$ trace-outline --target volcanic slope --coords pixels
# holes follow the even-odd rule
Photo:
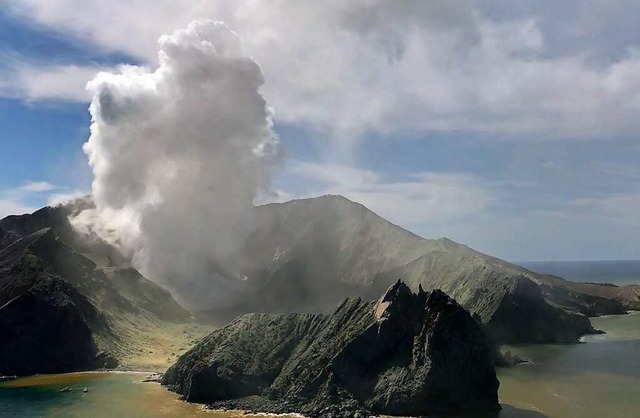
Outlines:
[[[398,279],[402,279],[416,292],[420,284],[426,290],[441,289],[482,320],[497,341],[505,343],[532,342],[576,342],[580,336],[594,331],[585,313],[621,313],[625,308],[618,300],[571,291],[559,285],[557,281],[446,239],[424,239],[382,218],[362,205],[340,196],[323,196],[314,198],[261,206],[257,208],[257,230],[246,244],[243,272],[252,291],[242,302],[226,310],[214,310],[201,313],[202,317],[231,317],[240,313],[258,311],[285,312],[327,312],[344,297],[357,296],[373,299]]]
[[[3,337],[3,343],[0,347],[0,375],[20,375],[61,372],[118,366],[162,370],[194,341],[208,330],[190,323],[190,314],[175,301],[170,293],[143,277],[120,256],[115,248],[103,242],[87,243],[75,234],[68,221],[68,216],[75,210],[79,210],[86,202],[78,201],[67,206],[47,207],[28,215],[12,216],[0,220],[0,333]]]

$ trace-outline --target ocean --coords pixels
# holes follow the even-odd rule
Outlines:
[[[555,275],[571,281],[599,283],[612,283],[617,285],[634,284],[640,284],[640,260],[623,260],[619,261],[554,261],[532,262],[514,262],[519,265],[535,272]]]
[[[499,400],[507,406],[499,418],[532,418],[536,417],[563,418],[640,418],[640,313],[636,312],[626,315],[593,318],[592,323],[596,328],[604,330],[606,334],[583,337],[583,344],[549,345],[524,345],[508,347],[511,351],[532,362],[525,364],[506,369],[498,369],[498,377],[501,383]]]
[[[582,344],[550,345],[522,345],[506,347],[530,362],[507,369],[498,369],[500,384],[499,396],[503,409],[496,418],[640,418],[640,311],[627,315],[592,318],[595,328],[607,331],[604,335],[586,336]],[[238,418],[242,413],[205,411],[201,406],[183,402],[156,383],[142,383],[147,374],[105,373],[77,373],[23,378],[0,383],[0,418],[36,417],[157,418],[192,417]],[[559,275],[571,280],[623,284],[640,282],[640,261],[607,262],[595,262],[517,263],[535,271]],[[74,389],[68,393],[57,392],[65,385]],[[81,392],[84,386],[90,388],[88,393]]]
[[[149,373],[134,373],[90,372],[53,375],[43,375],[17,379],[0,383],[0,417],[5,418],[55,417],[66,418],[80,417],[111,418],[160,418],[191,417],[232,418],[234,414],[213,414],[204,410],[202,406],[179,401],[176,395],[167,391],[157,383],[149,383],[143,382]],[[72,392],[60,393],[60,388],[71,387]],[[90,390],[86,393],[82,392],[84,387]]]
[[[640,414],[640,312],[628,315],[593,318],[595,327],[605,330],[607,334],[586,337],[583,344],[553,345],[525,345],[508,347],[512,351],[532,362],[505,369],[497,369],[500,382],[499,396],[504,409],[496,418],[637,418]],[[185,403],[156,383],[142,383],[147,374],[101,373],[79,373],[16,379],[0,384],[0,418],[40,417],[153,418],[201,417],[222,418],[239,418],[240,413],[206,411],[199,405]],[[57,392],[63,386],[70,386],[74,391],[67,393]],[[84,386],[90,388],[88,393],[81,393]]]

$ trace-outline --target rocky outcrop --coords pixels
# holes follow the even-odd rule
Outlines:
[[[609,298],[589,293],[587,288],[587,292],[582,292],[572,289],[573,285],[569,284],[565,285],[562,279],[552,281],[549,280],[542,282],[539,287],[543,295],[550,301],[557,305],[565,307],[590,317],[594,317],[602,315],[621,314],[625,314],[629,308],[615,298],[615,295]]]
[[[541,287],[546,297],[558,304],[570,307],[589,316],[595,316],[615,314],[622,314],[629,310],[640,310],[640,285],[624,285],[620,286],[609,283],[589,283],[568,281],[554,275],[540,275]]]
[[[555,305],[545,300],[538,286],[531,280],[525,277],[518,277],[513,281],[512,286],[502,299],[491,318],[487,321],[486,328],[495,341],[503,343],[572,343],[578,341],[582,335],[597,333],[586,316],[577,313]]]
[[[131,339],[137,336],[129,330],[165,321],[179,322],[187,319],[189,315],[173,298],[170,293],[145,278],[128,265],[114,265],[116,250],[105,243],[86,243],[73,233],[67,219],[69,207],[44,208],[30,215],[13,216],[0,220],[0,368],[0,374],[24,374],[62,372],[117,366],[119,355],[130,353]]]
[[[358,298],[346,299],[331,315],[313,314],[249,314],[240,317],[227,326],[212,333],[179,359],[165,374],[163,383],[190,401],[213,404],[217,407],[238,407],[269,412],[300,412],[311,415],[317,415],[332,408],[341,415],[354,415],[366,411],[377,414],[406,415],[420,415],[469,411],[497,411],[499,407],[497,396],[498,383],[491,359],[491,349],[480,326],[467,311],[441,291],[412,293],[408,286],[398,280],[377,302],[366,302]]]

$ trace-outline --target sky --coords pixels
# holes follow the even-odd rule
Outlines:
[[[93,175],[81,146],[89,137],[91,94],[84,87],[98,72],[116,70],[123,65],[158,66],[158,39],[198,19],[220,20],[237,33],[244,49],[260,66],[265,81],[260,90],[273,114],[273,127],[286,153],[271,183],[272,193],[257,198],[256,202],[279,201],[333,193],[358,201],[393,222],[427,238],[447,237],[483,252],[513,261],[549,260],[640,259],[640,32],[640,4],[634,1],[414,1],[354,0],[350,1],[164,0],[60,1],[0,0],[0,216],[27,212],[90,192]]]

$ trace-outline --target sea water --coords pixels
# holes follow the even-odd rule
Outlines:
[[[147,374],[103,372],[105,373],[74,373],[54,375],[43,375],[17,379],[0,383],[0,418],[43,417],[123,417],[156,418],[213,416],[204,411],[201,406],[179,401],[175,395],[167,391],[157,383],[149,383],[143,382]],[[60,393],[60,389],[67,386],[71,388],[71,392]],[[89,392],[82,392],[86,386]]]
[[[499,393],[500,400],[504,408],[498,418],[601,418],[605,417],[628,418],[640,418],[640,312],[627,315],[592,318],[593,326],[608,332],[603,335],[586,336],[583,344],[553,345],[521,345],[507,348],[531,362],[506,369],[498,369],[498,377],[501,383]],[[238,417],[239,413],[210,412],[197,405],[185,403],[156,383],[142,383],[146,375],[114,373],[80,373],[23,378],[0,383],[0,418],[27,417],[137,417],[141,418],[198,417],[202,416],[224,418]],[[640,283],[640,261],[628,262],[576,262],[520,263],[533,270],[562,276],[574,281],[609,282],[619,284]],[[66,393],[57,392],[64,386],[72,387],[73,391]],[[83,387],[89,387],[89,392],[83,394]]]
[[[516,262],[516,264],[539,273],[555,275],[571,281],[598,283],[612,283],[617,285],[634,284],[640,284],[640,260],[624,260],[620,261],[559,261],[537,262]]]
[[[531,361],[525,364],[506,369],[497,369],[500,382],[499,398],[504,407],[498,418],[601,418],[605,417],[636,418],[640,416],[640,312],[627,315],[593,318],[594,327],[607,331],[604,335],[587,336],[583,344],[553,345],[524,345],[507,347],[512,351]],[[115,373],[80,373],[22,378],[0,384],[0,417],[200,417],[216,417],[223,418],[238,417],[239,413],[208,412],[198,405],[185,403],[156,383],[142,383],[146,375]],[[72,387],[72,392],[62,393],[57,391],[66,386]],[[85,386],[89,388],[89,393],[81,392]]]
[[[640,418],[640,312],[627,315],[592,318],[593,327],[604,330],[608,334],[583,337],[583,344],[553,345],[526,345],[507,347],[513,352],[529,360],[531,364],[524,364],[506,369],[498,369],[498,377],[501,383],[499,394],[501,403],[509,405],[499,417],[600,418],[610,417],[623,418]]]

